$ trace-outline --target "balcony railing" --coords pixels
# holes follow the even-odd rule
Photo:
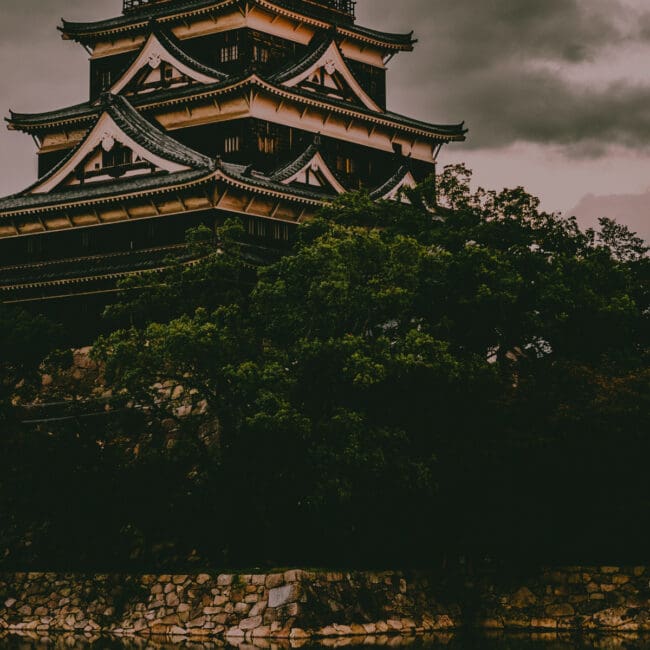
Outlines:
[[[334,11],[344,15],[347,19],[355,19],[355,14],[356,0],[285,0],[285,3],[291,5],[297,10],[304,8],[320,11]]]
[[[123,12],[125,13],[133,11],[145,6],[155,4],[166,2],[168,2],[171,0],[123,0]]]
[[[325,10],[334,11],[344,15],[345,17],[354,19],[356,0],[285,0],[285,3],[291,6],[296,10],[307,8],[312,10]],[[123,0],[123,12],[126,13],[138,10],[149,5],[167,2],[173,2],[173,0]]]

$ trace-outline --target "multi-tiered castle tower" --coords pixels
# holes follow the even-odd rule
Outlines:
[[[0,200],[0,301],[38,301],[109,292],[123,275],[164,267],[171,254],[186,260],[189,254],[182,244],[186,228],[202,223],[213,227],[229,215],[240,215],[252,240],[267,246],[289,241],[293,227],[343,191],[364,187],[377,199],[399,199],[401,190],[434,171],[436,158],[443,144],[465,139],[463,125],[432,125],[391,112],[386,107],[386,64],[396,53],[413,50],[413,35],[378,32],[355,24],[354,0],[123,0],[123,15],[94,23],[62,22],[62,38],[79,42],[90,53],[90,99],[81,104],[39,114],[10,113],[9,128],[31,134],[38,144],[39,180],[19,194]]]

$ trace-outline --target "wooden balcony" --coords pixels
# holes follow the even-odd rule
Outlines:
[[[128,13],[150,5],[157,4],[161,4],[165,2],[171,2],[174,0],[123,0],[123,12]]]
[[[332,13],[341,20],[349,21],[355,19],[355,10],[356,0],[284,0],[284,4],[289,5],[297,11],[307,9],[318,14],[324,15],[328,12],[331,18]],[[128,13],[143,9],[150,5],[175,2],[173,0],[123,0],[123,12]]]

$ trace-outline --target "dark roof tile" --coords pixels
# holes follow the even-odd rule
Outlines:
[[[68,37],[83,42],[92,41],[95,36],[104,32],[137,30],[145,27],[150,18],[162,19],[186,12],[206,10],[218,5],[225,6],[235,4],[236,0],[232,0],[220,3],[215,0],[178,0],[173,3],[154,3],[147,6],[138,11],[108,19],[94,22],[75,22],[63,20],[62,25],[59,29]],[[403,48],[410,48],[413,43],[412,33],[400,34],[379,31],[363,27],[343,21],[338,27],[361,37]],[[280,8],[296,11],[295,3],[290,0],[269,0]],[[303,15],[321,20],[325,19],[317,12],[311,11],[305,6],[299,10]]]

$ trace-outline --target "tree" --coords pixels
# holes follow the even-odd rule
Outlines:
[[[167,567],[193,556],[208,564],[405,564],[428,564],[442,553],[601,561],[620,553],[629,559],[643,550],[596,525],[603,510],[634,517],[650,533],[645,457],[648,452],[648,319],[650,315],[647,250],[629,231],[605,220],[598,231],[581,231],[575,220],[541,211],[539,201],[523,189],[471,191],[471,173],[463,167],[446,168],[435,184],[427,182],[407,193],[408,202],[373,202],[365,192],[344,195],[322,210],[320,217],[300,227],[292,253],[255,272],[242,252],[240,228],[230,223],[217,248],[200,231],[191,235],[201,250],[198,263],[127,283],[121,302],[111,310],[125,325],[97,341],[94,351],[115,394],[115,406],[131,405],[144,417],[140,427],[121,428],[102,438],[105,452],[93,461],[111,485],[127,486],[144,507],[117,513],[106,498],[99,505],[111,513],[112,528],[126,531],[139,560]],[[157,500],[140,487],[157,482],[162,486]],[[128,551],[113,542],[115,562]]]

